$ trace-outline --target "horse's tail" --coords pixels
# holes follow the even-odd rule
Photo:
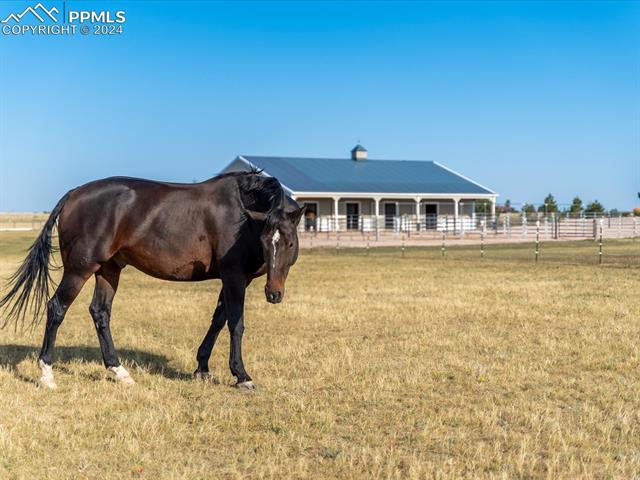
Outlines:
[[[42,313],[49,298],[50,284],[54,283],[49,273],[50,265],[50,255],[52,251],[52,230],[61,211],[71,192],[67,192],[58,202],[51,213],[40,234],[28,250],[28,254],[19,268],[8,280],[9,290],[0,300],[0,310],[6,311],[6,316],[0,320],[1,329],[10,323],[14,323],[16,328],[20,319],[24,325],[24,318],[27,310],[32,309],[34,314],[32,322],[33,327],[39,322]],[[15,300],[12,306],[8,306],[15,296]]]

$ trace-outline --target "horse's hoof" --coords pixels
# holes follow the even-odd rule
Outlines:
[[[39,381],[39,385],[44,388],[50,390],[54,390],[58,387],[57,386],[53,378],[47,377],[40,377]]]
[[[210,377],[209,372],[201,371],[196,370],[194,373],[194,378],[198,380],[202,380],[205,381],[209,379]]]
[[[135,385],[136,383],[134,379],[130,376],[126,376],[128,377],[118,378],[116,379],[121,383],[125,385]]]
[[[135,385],[136,382],[132,378],[127,370],[121,365],[116,367],[109,367],[108,369],[115,374],[115,380],[122,384],[129,385]]]
[[[235,387],[241,390],[245,390],[249,391],[257,389],[256,388],[255,384],[250,380],[248,381],[240,382],[236,383]]]
[[[41,376],[39,380],[39,385],[46,389],[52,390],[57,388],[53,375],[52,366],[47,364],[42,360],[40,359],[38,363],[41,370]]]

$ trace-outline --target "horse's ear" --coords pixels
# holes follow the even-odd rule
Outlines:
[[[265,221],[267,216],[267,214],[266,213],[249,210],[246,210],[247,215],[253,220],[258,221]]]
[[[306,210],[305,206],[302,207],[286,214],[288,215],[287,216],[290,221],[296,225],[299,223]]]

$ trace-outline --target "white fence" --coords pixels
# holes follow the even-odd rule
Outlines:
[[[342,237],[365,237],[369,240],[397,238],[410,238],[439,239],[444,234],[449,238],[471,239],[483,237],[500,237],[506,239],[532,238],[538,233],[541,239],[597,238],[601,223],[603,238],[630,238],[640,236],[640,218],[627,215],[592,215],[563,213],[546,215],[539,213],[532,214],[510,213],[493,216],[483,214],[461,215],[435,215],[369,216],[363,215],[343,216],[321,216],[314,219],[304,218],[300,224],[300,232],[303,237],[323,235],[329,238],[338,234]],[[0,231],[28,231],[41,229],[49,215],[42,213],[28,214],[0,214]]]
[[[300,223],[300,233],[304,236],[313,236],[324,235],[330,237],[335,235],[356,237],[359,235],[368,239],[393,238],[401,237],[440,238],[444,233],[448,238],[457,237],[461,239],[493,236],[513,239],[533,237],[537,235],[542,239],[555,239],[570,238],[581,239],[598,237],[602,225],[602,235],[606,238],[626,238],[640,236],[640,217],[617,215],[576,215],[564,213],[547,215],[510,213],[493,216],[481,214],[465,215],[439,215],[367,216],[363,215],[341,216],[321,216],[313,219],[307,218]]]

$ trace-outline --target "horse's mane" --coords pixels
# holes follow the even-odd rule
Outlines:
[[[217,176],[216,179],[228,177],[233,177],[238,185],[243,205],[245,209],[252,210],[269,214],[285,207],[285,193],[279,181],[274,177],[262,175],[262,170],[252,167],[251,171],[232,172],[224,173]]]

